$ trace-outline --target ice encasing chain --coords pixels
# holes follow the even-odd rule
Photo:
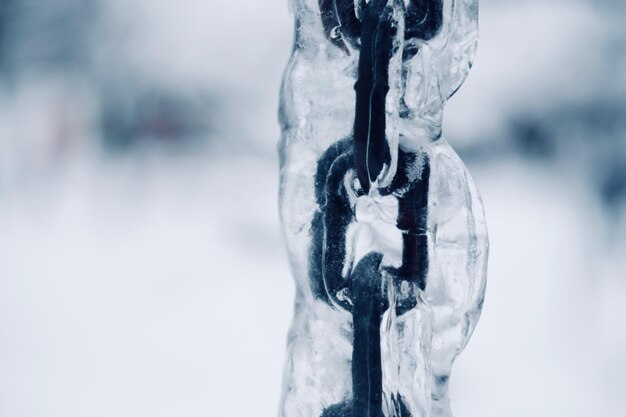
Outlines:
[[[478,0],[291,0],[296,26],[293,53],[283,78],[280,115],[282,129],[280,206],[282,223],[296,286],[295,316],[289,334],[280,417],[451,417],[448,386],[452,363],[467,342],[480,316],[485,290],[488,241],[482,203],[466,168],[440,133],[444,103],[459,88],[469,72],[477,43]]]

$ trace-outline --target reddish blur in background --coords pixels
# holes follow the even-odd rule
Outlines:
[[[286,0],[0,0],[0,417],[274,416],[277,412],[285,341],[295,295],[277,219],[277,112],[280,77],[291,49],[292,23]],[[471,342],[457,362],[452,380],[453,408],[457,417],[620,417],[626,415],[626,83],[626,6],[622,0],[481,0],[481,42],[474,67],[465,85],[447,107],[443,132],[471,170],[484,198],[491,235],[490,279],[483,316]]]

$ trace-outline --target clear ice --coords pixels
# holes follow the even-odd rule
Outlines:
[[[463,163],[441,135],[443,104],[461,86],[471,67],[478,40],[478,0],[290,0],[295,22],[293,53],[284,74],[280,105],[281,137],[280,207],[281,219],[296,287],[295,312],[289,336],[279,417],[451,417],[448,387],[452,364],[467,343],[480,316],[485,292],[488,240],[481,199]]]

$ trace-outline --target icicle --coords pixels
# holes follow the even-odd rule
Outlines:
[[[280,417],[450,417],[448,383],[453,361],[466,344],[478,320],[484,296],[488,242],[482,204],[466,168],[441,135],[443,103],[459,88],[469,71],[477,43],[477,0],[293,0],[296,24],[295,47],[283,81],[281,104],[281,217],[297,288],[296,308],[290,333]]]

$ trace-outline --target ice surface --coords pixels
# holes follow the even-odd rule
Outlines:
[[[280,211],[297,292],[294,317],[289,337],[280,415],[284,417],[424,417],[451,416],[448,386],[452,363],[468,341],[481,312],[485,288],[488,242],[482,203],[465,166],[441,135],[443,103],[460,87],[470,69],[477,42],[477,1],[293,0],[292,5],[296,26],[293,55],[284,74],[280,112],[282,125]]]

